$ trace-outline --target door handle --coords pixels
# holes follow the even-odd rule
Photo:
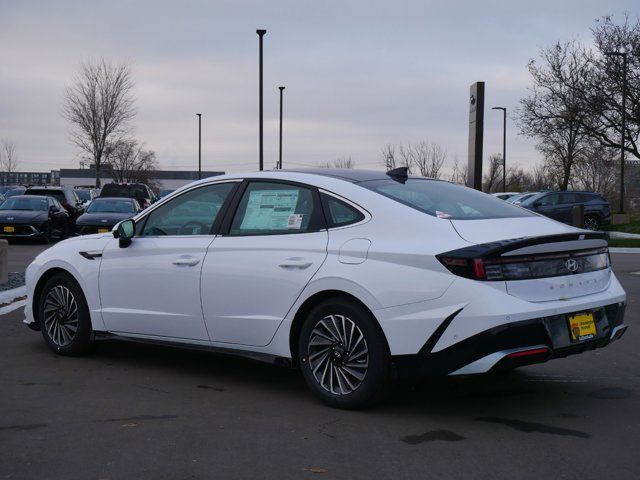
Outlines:
[[[305,269],[311,266],[313,262],[300,258],[290,258],[279,264],[279,267],[287,269]]]
[[[171,264],[178,266],[193,266],[197,265],[200,261],[198,258],[186,256],[187,257],[179,257],[171,262],[173,263]]]

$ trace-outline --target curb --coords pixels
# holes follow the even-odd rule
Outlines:
[[[20,297],[24,297],[27,293],[26,287],[27,286],[23,285],[21,286],[10,290],[0,291],[0,306],[4,306],[4,304],[10,304]]]
[[[619,253],[636,254],[640,253],[640,248],[636,248],[616,247],[610,247],[609,250],[610,253]]]

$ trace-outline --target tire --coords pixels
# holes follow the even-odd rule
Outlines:
[[[598,216],[596,215],[586,215],[584,219],[584,227],[585,229],[594,231],[599,230],[600,226],[600,220]]]
[[[89,352],[91,345],[91,324],[89,311],[86,300],[80,287],[70,275],[61,273],[53,276],[46,282],[39,296],[37,312],[42,334],[48,346],[57,354],[68,356],[82,355]]]
[[[310,312],[301,329],[298,344],[298,361],[307,385],[320,400],[333,407],[345,409],[355,409],[365,407],[383,398],[387,390],[390,374],[390,358],[386,341],[375,320],[367,310],[348,299],[338,297],[323,302]]]

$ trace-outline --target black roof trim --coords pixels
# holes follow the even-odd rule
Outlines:
[[[367,170],[357,169],[324,168],[323,168],[310,168],[306,169],[292,169],[280,170],[284,172],[311,174],[325,176],[339,179],[354,183],[373,180],[381,180],[387,178],[389,178],[384,171]]]

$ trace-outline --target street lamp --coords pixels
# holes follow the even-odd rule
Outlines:
[[[506,121],[507,111],[506,107],[492,107],[492,110],[503,110],[503,192],[506,192]]]
[[[625,168],[625,141],[626,119],[626,101],[627,79],[627,52],[621,52],[614,51],[610,52],[605,52],[605,55],[622,57],[623,61],[623,75],[622,98],[621,140],[620,151],[621,156],[620,179],[620,190],[619,209],[619,213],[624,213]]]
[[[263,171],[263,37],[266,33],[266,29],[259,29],[255,31],[259,37],[259,170]]]
[[[195,113],[198,118],[198,179],[201,179],[201,118],[202,114],[200,113]]]
[[[283,113],[283,92],[285,88],[284,86],[279,86],[280,96],[280,112],[279,135],[279,158],[278,169],[282,170],[282,135]]]

